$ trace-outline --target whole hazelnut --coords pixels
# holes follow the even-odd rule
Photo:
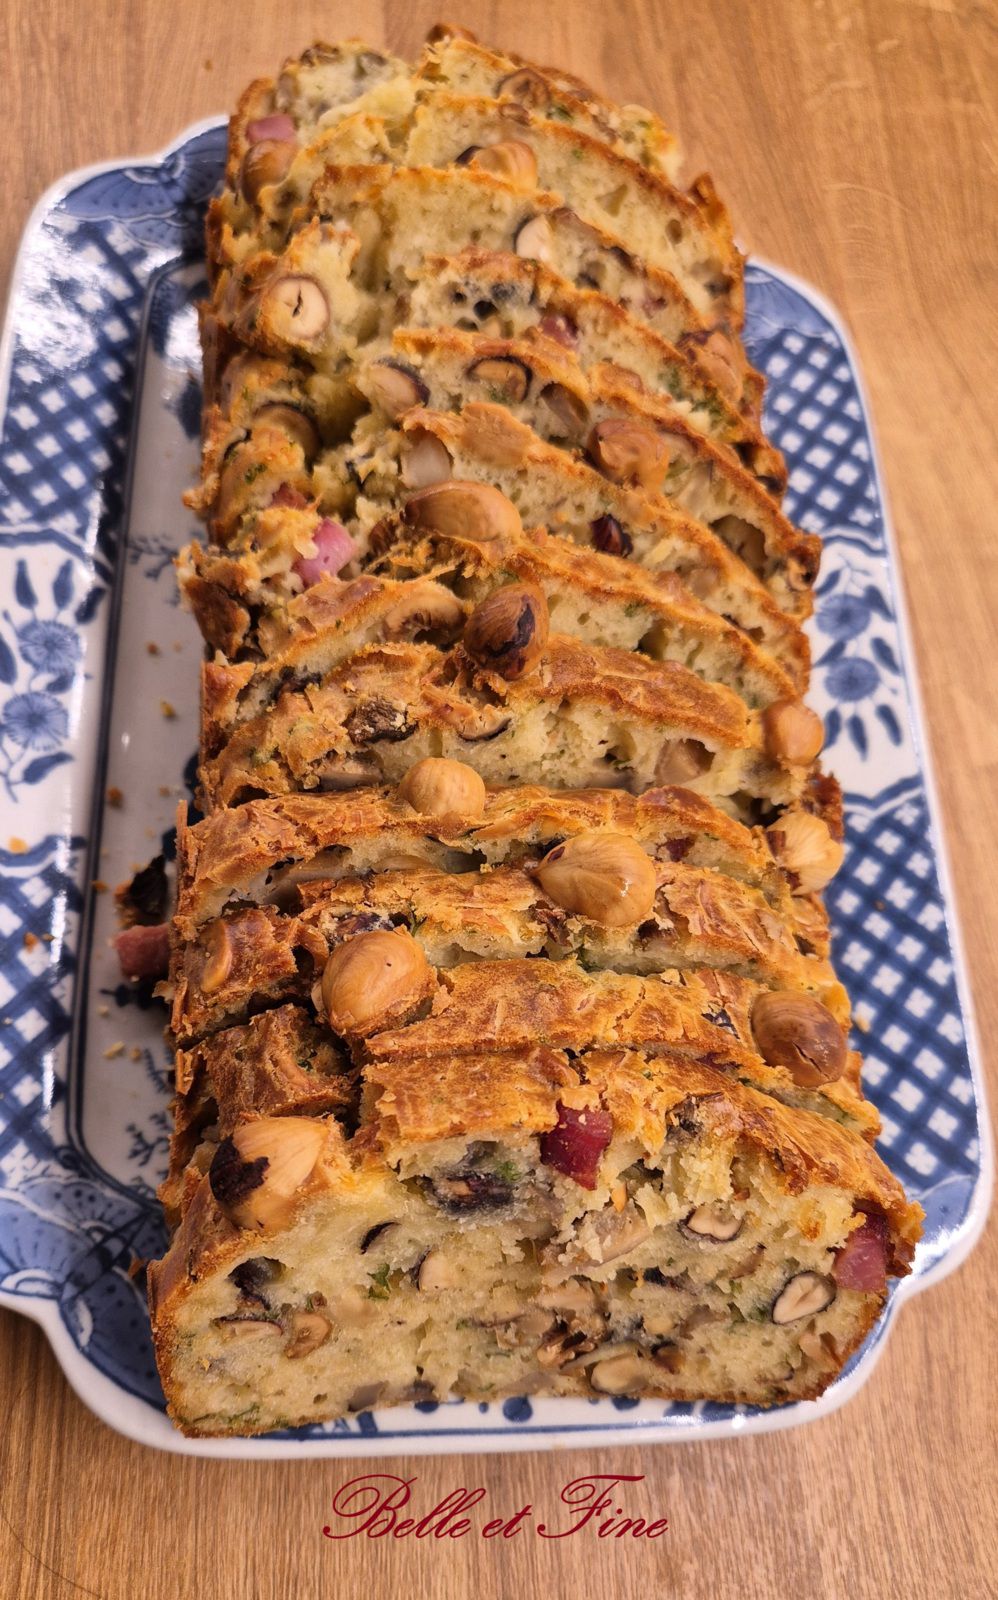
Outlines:
[[[421,947],[404,929],[365,932],[339,945],[328,958],[321,978],[321,993],[329,1023],[337,1033],[363,1038],[391,1024],[405,1021],[434,988],[434,974]]]
[[[480,602],[469,618],[464,631],[464,645],[469,655],[482,667],[500,673],[506,680],[519,678],[540,659],[548,639],[549,621],[546,599],[540,589],[531,584],[511,584],[497,590]]]

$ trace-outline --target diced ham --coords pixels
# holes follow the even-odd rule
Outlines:
[[[270,505],[275,506],[296,509],[302,509],[306,507],[308,502],[305,496],[292,485],[286,483],[279,486],[272,495]]]
[[[834,1280],[840,1288],[867,1292],[883,1290],[886,1286],[886,1274],[888,1243],[887,1218],[881,1214],[867,1215],[861,1226],[852,1232],[843,1248],[837,1252],[833,1272]]]
[[[119,960],[122,974],[126,979],[159,978],[166,976],[169,962],[169,924],[164,922],[153,926],[133,926],[117,934],[113,941]]]
[[[574,349],[577,343],[577,330],[573,323],[566,317],[560,314],[549,314],[541,318],[537,326],[539,332],[569,349]]]
[[[274,114],[248,122],[246,129],[247,142],[252,145],[266,140],[287,141],[296,139],[296,128],[290,116],[283,114]]]
[[[311,557],[301,557],[294,564],[293,569],[307,589],[325,575],[334,575],[356,555],[356,548],[350,536],[341,524],[330,519],[323,519],[312,534],[317,553]]]
[[[588,1189],[594,1189],[600,1162],[613,1134],[613,1121],[610,1113],[602,1109],[578,1110],[558,1102],[558,1122],[554,1128],[542,1136],[541,1145],[542,1161]]]

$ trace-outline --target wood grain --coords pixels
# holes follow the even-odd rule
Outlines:
[[[450,15],[479,34],[568,67],[615,95],[656,106],[680,132],[693,170],[709,165],[751,249],[802,274],[838,304],[854,334],[871,394],[898,536],[985,1057],[998,1027],[998,922],[993,915],[998,819],[997,635],[998,531],[992,482],[998,361],[996,269],[996,7],[967,0],[696,0],[453,3]],[[484,1484],[497,1514],[528,1502],[551,1515],[562,1483],[586,1469],[645,1474],[626,1501],[635,1514],[670,1517],[670,1533],[653,1544],[587,1539],[330,1544],[320,1536],[333,1490],[350,1475],[332,1463],[227,1464],[154,1454],[105,1430],[67,1388],[40,1332],[22,1318],[0,1312],[0,1591],[11,1600],[90,1593],[110,1600],[334,1595],[463,1597],[682,1595],[686,1598],[993,1594],[998,1490],[993,1416],[998,1233],[993,1225],[964,1268],[905,1308],[879,1367],[860,1396],[835,1417],[788,1434],[656,1449],[393,1462],[388,1469],[412,1477],[425,1508],[459,1484]],[[156,3],[146,0],[6,0],[0,26],[6,68],[2,273],[33,201],[57,175],[88,161],[156,149],[194,119],[228,108],[244,83],[314,37],[363,32],[409,55],[437,14],[431,0],[402,4]]]

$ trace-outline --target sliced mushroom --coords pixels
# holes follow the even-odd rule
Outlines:
[[[785,1285],[773,1303],[771,1313],[772,1321],[779,1325],[785,1325],[809,1316],[813,1316],[827,1308],[835,1300],[836,1288],[834,1281],[828,1276],[811,1271],[804,1271],[793,1276]]]
[[[393,419],[399,418],[408,410],[417,405],[425,405],[429,399],[429,388],[413,368],[394,360],[386,358],[371,364],[366,373],[367,388],[376,403]]]
[[[496,96],[513,98],[521,105],[531,110],[544,111],[550,103],[550,94],[548,88],[540,74],[525,66],[502,78],[496,86]]]
[[[490,398],[505,404],[517,404],[525,400],[528,395],[533,375],[529,366],[523,361],[513,357],[491,356],[481,358],[469,367],[468,376],[487,388]]]
[[[540,659],[548,640],[549,622],[546,599],[541,590],[532,584],[511,584],[498,589],[479,603],[469,617],[464,633],[464,647],[474,661],[487,670],[497,672],[508,680],[518,679]]]
[[[326,331],[330,318],[329,308],[324,291],[314,279],[303,275],[289,275],[277,279],[264,293],[263,306],[275,335],[289,343],[306,345],[317,343]]]
[[[235,1316],[225,1316],[214,1319],[214,1324],[227,1342],[254,1343],[269,1343],[275,1346],[280,1343],[283,1337],[283,1331],[279,1322],[275,1320]]]
[[[330,1337],[331,1325],[327,1318],[316,1312],[303,1310],[292,1314],[290,1325],[290,1337],[283,1354],[290,1359],[299,1359],[318,1349]]]
[[[407,586],[407,593],[385,612],[383,620],[383,632],[389,638],[429,636],[441,644],[455,639],[464,624],[465,616],[464,607],[452,592],[434,580],[417,580]]]
[[[459,738],[466,743],[479,743],[492,741],[507,732],[512,723],[512,716],[500,706],[483,703],[476,705],[467,705],[453,710],[450,719]]]
[[[254,432],[262,425],[275,427],[299,444],[307,461],[311,461],[321,448],[321,441],[317,428],[309,415],[302,408],[286,403],[273,402],[263,405],[254,413],[253,422]]]
[[[698,1241],[727,1242],[735,1239],[743,1228],[744,1218],[733,1215],[727,1208],[717,1201],[698,1206],[680,1224],[680,1231]]]
[[[241,1263],[229,1273],[229,1277],[244,1300],[254,1301],[264,1309],[268,1309],[268,1301],[264,1291],[268,1286],[279,1278],[283,1270],[281,1262],[273,1258],[261,1257],[252,1257]]]
[[[666,1340],[654,1347],[652,1351],[652,1359],[655,1364],[672,1374],[677,1374],[684,1368],[686,1358],[685,1353],[673,1342]]]
[[[346,718],[344,724],[345,731],[354,744],[364,746],[380,741],[392,743],[401,742],[410,737],[415,730],[408,720],[408,715],[405,707],[396,705],[381,696],[373,696],[360,702]]]
[[[518,256],[548,264],[553,262],[555,253],[554,234],[550,220],[543,214],[538,214],[522,224],[515,235],[514,248]]]
[[[444,444],[431,433],[423,432],[410,435],[401,456],[400,477],[406,488],[420,489],[436,485],[450,479],[453,462]]]
[[[388,1230],[397,1225],[393,1220],[387,1220],[374,1225],[364,1234],[359,1247],[360,1253],[366,1253],[373,1243]]]
[[[435,1200],[447,1210],[460,1213],[497,1208],[509,1204],[513,1195],[513,1186],[508,1179],[493,1171],[469,1169],[435,1175],[432,1180],[431,1191]]]
[[[340,755],[333,753],[325,758],[315,770],[320,791],[329,793],[350,791],[357,788],[369,786],[379,781],[381,774],[379,765],[374,757],[365,755]]]

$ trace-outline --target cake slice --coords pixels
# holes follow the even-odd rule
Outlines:
[[[401,328],[394,333],[389,352],[368,357],[357,368],[356,383],[375,411],[361,426],[380,428],[418,403],[439,411],[459,411],[468,401],[486,400],[501,404],[542,439],[582,456],[609,480],[664,499],[719,533],[765,582],[792,562],[805,569],[815,565],[821,548],[817,537],[795,529],[755,478],[666,404],[657,403],[628,375],[603,362],[584,374],[574,356],[556,341],[537,336],[533,341],[484,338],[454,330],[426,331]]]
[[[300,885],[381,871],[418,861],[437,870],[461,871],[536,861],[561,842],[582,834],[625,833],[653,858],[716,871],[759,890],[779,913],[787,916],[788,879],[775,863],[766,834],[748,828],[686,788],[660,787],[635,796],[622,789],[558,791],[535,786],[487,789],[471,767],[438,759],[408,771],[399,789],[363,787],[351,791],[304,794],[251,801],[234,811],[217,811],[190,827],[183,807],[178,814],[177,924],[183,938],[230,906],[254,904],[297,908]],[[811,874],[808,888],[823,887],[839,863],[832,829],[822,817],[802,810],[795,814],[813,818],[825,847],[797,865]],[[785,831],[794,813],[783,813],[777,828]],[[793,895],[793,916],[808,897]]]
[[[183,1215],[166,1257],[148,1268],[154,1339],[172,1417],[188,1434],[255,1433],[410,1399],[533,1393],[700,1398],[763,1404],[817,1396],[865,1335],[884,1303],[887,1276],[908,1271],[920,1215],[866,1143],[824,1117],[788,1107],[692,1059],[620,1049],[576,1057],[534,1045],[525,1052],[464,1054],[372,1064],[365,1069],[360,1128],[352,1137],[335,1116],[239,1116],[222,1100],[213,1141],[195,1157]],[[202,1050],[207,1070],[232,1047],[222,1034]]]

